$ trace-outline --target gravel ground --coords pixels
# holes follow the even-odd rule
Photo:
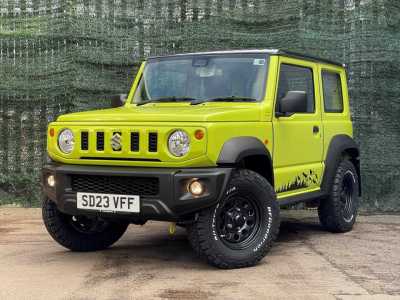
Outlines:
[[[237,270],[219,270],[211,267],[195,257],[186,239],[186,232],[180,228],[174,236],[168,235],[168,223],[150,222],[143,226],[131,225],[124,237],[109,250],[93,253],[74,253],[67,251],[51,240],[42,224],[39,209],[0,208],[0,299],[308,299],[400,299],[400,216],[386,215],[361,216],[352,232],[344,234],[333,234],[322,231],[315,211],[285,211],[279,239],[267,257],[256,267]]]

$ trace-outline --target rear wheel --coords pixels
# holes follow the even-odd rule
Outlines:
[[[42,212],[43,220],[47,230],[54,240],[56,241],[61,245],[73,251],[93,251],[105,249],[115,243],[125,232],[129,224],[124,222],[114,222],[102,219],[96,216],[91,217],[85,216],[75,216],[64,214],[58,210],[54,202],[47,198],[44,198],[42,206]]]
[[[321,224],[328,230],[332,232],[346,232],[352,229],[357,217],[359,200],[358,202],[359,185],[359,181],[356,169],[350,160],[346,160],[341,161],[337,169],[329,197],[326,199],[321,200],[318,211]]]
[[[277,236],[280,222],[279,217],[279,209],[274,190],[265,178],[254,172],[247,170],[241,170],[234,173],[223,198],[217,205],[200,212],[197,221],[188,228],[189,240],[196,253],[207,260],[210,264],[220,268],[237,268],[251,266],[255,264],[265,256]]]

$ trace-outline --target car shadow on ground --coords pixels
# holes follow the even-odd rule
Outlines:
[[[290,242],[301,241],[307,238],[308,236],[313,235],[328,234],[320,224],[317,216],[316,218],[312,217],[304,218],[303,219],[287,218],[283,217],[281,221],[280,232],[278,237],[277,242]]]
[[[182,269],[192,268],[201,269],[208,269],[213,268],[205,264],[203,260],[196,256],[188,241],[186,232],[184,228],[178,228],[177,232],[173,235],[169,235],[166,226],[162,227],[154,223],[147,228],[146,225],[137,229],[132,225],[121,241],[109,249],[100,252],[103,261],[100,267],[106,268],[122,266],[144,265],[149,268],[156,267],[162,264]],[[310,235],[328,234],[323,229],[315,218],[293,219],[295,218],[282,218],[280,233],[276,243],[301,242],[305,240]]]

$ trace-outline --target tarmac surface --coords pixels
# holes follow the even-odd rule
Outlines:
[[[42,223],[39,209],[0,208],[0,299],[308,299],[400,299],[400,216],[388,215],[360,216],[353,231],[345,234],[334,234],[323,231],[319,225],[316,211],[284,211],[281,231],[278,240],[266,258],[257,267],[235,270],[219,270],[209,266],[195,256],[186,239],[186,231],[180,228],[174,236],[168,235],[168,223],[150,222],[143,226],[131,225],[122,239],[108,250],[92,253],[73,253],[56,244],[47,233]]]

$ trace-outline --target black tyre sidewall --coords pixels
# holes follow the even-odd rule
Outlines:
[[[352,176],[353,182],[353,193],[352,198],[353,216],[351,220],[347,221],[344,216],[342,210],[340,210],[341,214],[340,216],[344,223],[347,223],[353,226],[356,220],[357,216],[359,201],[358,195],[359,187],[359,181],[358,177],[357,172],[353,165],[350,161],[345,161],[342,163],[343,171],[341,175],[340,186],[342,186],[344,178],[344,176],[348,173]],[[340,190],[336,190],[336,191],[332,193],[332,197],[336,197],[336,201],[341,201],[340,198]]]

